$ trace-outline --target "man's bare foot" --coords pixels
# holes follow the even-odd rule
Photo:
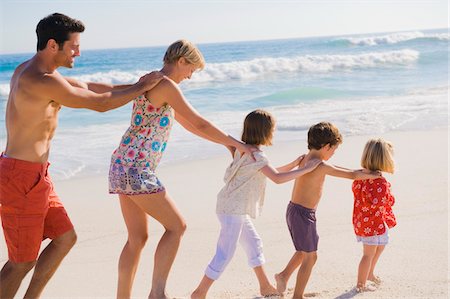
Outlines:
[[[203,294],[199,292],[197,290],[192,293],[190,298],[193,299],[204,299],[206,298],[206,294]]]
[[[279,274],[275,274],[274,276],[276,283],[276,288],[278,292],[282,294],[283,293],[285,292],[287,286],[287,282],[283,276],[282,277],[281,273],[277,273]]]
[[[260,292],[263,297],[277,297],[281,295],[275,287],[269,284],[269,285],[265,287],[260,289]]]
[[[382,282],[380,278],[374,275],[369,277],[366,279],[376,284],[377,285],[381,284],[381,282]]]

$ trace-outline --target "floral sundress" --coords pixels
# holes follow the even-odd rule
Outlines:
[[[124,194],[129,195],[148,194],[160,192],[165,190],[164,186],[156,176],[155,171],[159,163],[166,148],[174,118],[174,109],[167,104],[159,108],[155,108],[151,103],[143,94],[134,99],[132,116],[130,126],[124,134],[118,148],[112,153],[109,175],[109,193],[114,194]]]

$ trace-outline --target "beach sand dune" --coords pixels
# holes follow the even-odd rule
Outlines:
[[[386,177],[392,184],[392,191],[396,198],[394,211],[398,219],[398,226],[390,231],[390,242],[380,260],[377,272],[383,282],[375,292],[356,294],[354,289],[357,268],[362,251],[361,246],[355,239],[351,222],[353,200],[350,180],[328,178],[325,184],[323,196],[317,212],[319,240],[318,259],[306,291],[316,298],[448,298],[449,277],[448,266],[448,131],[438,131],[386,133],[382,137],[394,143],[397,172]],[[42,298],[115,298],[118,256],[127,237],[116,196],[107,194],[107,180],[104,176],[56,182],[56,188],[74,222],[78,235],[78,242],[47,287]],[[226,151],[221,157],[161,167],[160,176],[186,219],[188,227],[168,281],[169,294],[177,298],[186,298],[199,282],[207,265],[214,253],[220,226],[215,215],[216,194],[222,186],[223,173],[230,160]],[[285,222],[285,210],[290,197],[292,183],[278,185],[268,182],[263,214],[254,222],[262,238],[267,261],[266,270],[271,278],[286,265],[294,250]],[[252,270],[248,267],[244,252],[239,247],[236,255],[221,278],[212,287],[208,298],[259,298],[257,282]],[[163,229],[153,220],[149,220],[149,240],[142,256],[133,291],[134,298],[146,298],[150,287],[154,249]],[[370,136],[344,137],[344,143],[329,162],[350,168],[359,168],[359,161],[365,143]],[[288,162],[306,151],[306,142],[293,142],[274,145],[265,151],[274,166]],[[6,247],[2,237],[0,244],[0,261],[2,265],[7,259]],[[295,281],[295,273],[288,284],[288,299],[291,294]],[[23,296],[30,274],[22,285],[17,297]]]

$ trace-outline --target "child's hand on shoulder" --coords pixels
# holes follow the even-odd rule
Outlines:
[[[373,175],[375,180],[375,178],[378,178],[382,177],[382,172],[378,170],[373,171],[366,169],[360,169],[357,171],[359,171],[366,174]]]
[[[318,167],[322,161],[323,160],[317,159],[313,159],[305,163],[304,168],[304,169],[309,171],[310,172],[314,170],[314,169]]]
[[[296,159],[294,163],[295,163],[296,166],[300,166],[301,161],[302,162],[306,155],[304,154],[301,155]]]

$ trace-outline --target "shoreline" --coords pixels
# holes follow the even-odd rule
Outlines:
[[[317,293],[314,298],[350,298],[362,296],[366,298],[447,298],[449,281],[448,264],[448,128],[428,131],[399,131],[376,135],[393,142],[396,162],[396,174],[385,176],[392,184],[392,191],[396,199],[394,210],[399,224],[390,231],[391,235],[390,242],[382,256],[376,269],[384,282],[376,292],[359,295],[353,293],[357,268],[362,251],[361,246],[355,239],[351,222],[353,203],[350,180],[326,178],[322,199],[317,212],[319,240],[318,259],[306,289],[307,293]],[[107,176],[95,176],[55,181],[55,186],[75,226],[78,236],[78,241],[44,291],[42,298],[111,298],[115,297],[118,257],[127,237],[117,197],[107,193]],[[185,299],[199,282],[208,263],[214,253],[219,227],[215,214],[216,195],[223,185],[222,179],[226,166],[232,161],[226,149],[224,155],[160,166],[157,173],[185,219],[188,227],[169,277],[167,288],[169,295]],[[292,182],[277,185],[268,180],[263,214],[254,223],[264,243],[264,251],[267,261],[265,268],[270,279],[284,267],[294,251],[286,225],[284,215],[292,187]],[[233,259],[223,275],[211,288],[208,298],[258,298],[258,285],[252,270],[248,267],[244,252],[239,247]],[[163,230],[153,219],[149,219],[149,240],[143,251],[133,290],[133,297],[138,298],[146,297],[150,288],[154,249]],[[361,153],[368,136],[344,136],[344,142],[329,163],[351,168],[359,168]],[[264,149],[272,166],[277,166],[295,159],[300,153],[306,153],[306,141],[300,140],[293,142],[283,142]],[[6,248],[4,238],[0,244],[0,262],[6,262]],[[28,274],[17,295],[22,296],[30,278]],[[295,273],[288,283],[288,289],[294,287]]]

